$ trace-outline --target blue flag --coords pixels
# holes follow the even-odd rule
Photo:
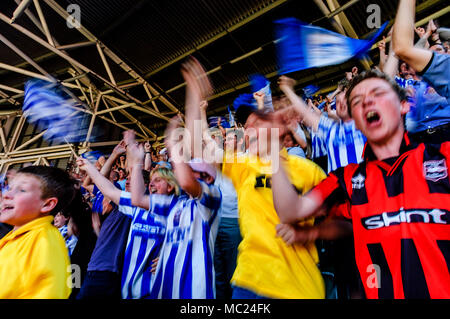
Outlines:
[[[342,35],[319,27],[308,25],[294,18],[286,18],[274,22],[276,25],[275,31],[277,38],[277,51],[279,67],[279,73],[284,74],[300,70],[337,64],[342,63],[354,57],[362,57],[370,48],[379,36],[384,30],[388,22],[385,22],[371,38],[362,40],[350,38]]]
[[[35,125],[42,130],[48,130],[44,133],[43,138],[48,141],[61,142],[78,142],[83,141],[87,133],[90,120],[90,115],[83,112],[84,109],[82,105],[62,89],[59,84],[33,79],[25,83],[24,97],[24,101],[22,109],[23,115],[30,123]]]
[[[317,86],[310,84],[312,85],[309,85],[304,88],[303,89],[304,94],[306,98],[311,98],[320,88]]]
[[[99,151],[91,151],[84,153],[80,156],[90,161],[91,163],[95,163],[103,154]]]

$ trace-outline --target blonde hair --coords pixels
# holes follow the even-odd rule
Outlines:
[[[154,174],[157,174],[163,179],[170,185],[173,187],[173,191],[178,197],[180,194],[180,187],[177,182],[176,178],[171,170],[165,167],[161,167],[154,169],[150,174],[150,180]]]

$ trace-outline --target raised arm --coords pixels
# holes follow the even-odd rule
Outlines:
[[[428,49],[429,48],[429,44],[428,39],[431,35],[431,33],[430,22],[432,22],[432,20],[430,20],[426,30],[424,28],[420,27],[415,28],[415,33],[419,36],[419,40],[416,42],[414,46],[420,48]]]
[[[123,140],[117,145],[116,145],[111,154],[102,167],[100,171],[100,173],[104,176],[108,178],[110,172],[112,167],[117,159],[122,154],[126,152],[125,146],[125,142]]]
[[[313,216],[318,213],[322,205],[322,201],[311,193],[303,196],[299,196],[290,181],[282,165],[287,161],[280,155],[280,163],[279,168],[272,176],[272,187],[274,207],[282,223],[289,224],[297,222],[307,217]]]
[[[264,109],[264,101],[265,93],[263,92],[255,92],[254,94],[253,92],[253,96],[257,102],[257,106],[258,110],[260,110]]]
[[[149,196],[145,195],[145,189],[144,180],[142,175],[142,171],[144,159],[144,150],[143,146],[138,144],[135,140],[135,134],[132,130],[124,132],[124,139],[127,146],[127,158],[129,167],[131,171],[130,183],[131,197],[131,201],[132,205],[143,208],[148,210],[150,206],[150,200]]]
[[[78,157],[76,161],[77,164],[80,169],[86,172],[93,182],[98,188],[104,196],[110,198],[114,203],[118,205],[120,200],[121,190],[117,188],[104,176],[97,170],[95,166],[86,159]]]
[[[379,56],[380,56],[379,60],[379,67],[383,72],[384,66],[387,60],[386,49],[386,40],[384,36],[383,35],[383,40],[382,40],[378,42]]]
[[[307,99],[307,104],[309,108],[310,106],[310,111],[313,112],[314,112],[319,116],[321,116],[322,113],[320,109],[315,106],[311,99]]]
[[[309,127],[316,131],[318,127],[320,119],[320,115],[314,112],[310,112],[307,105],[305,103],[295,92],[293,88],[296,81],[292,79],[285,76],[281,76],[278,81],[280,89],[283,91],[287,98],[291,101],[292,105],[296,111],[303,119],[303,123]]]
[[[144,144],[145,157],[144,158],[144,170],[150,171],[151,169],[152,160],[151,155],[151,146],[149,142],[147,140]]]
[[[174,116],[169,123],[165,133],[166,137],[165,143],[169,151],[172,162],[174,174],[179,185],[185,192],[196,198],[200,196],[202,191],[200,183],[196,179],[191,168],[187,163],[190,158],[186,156],[183,152],[179,152],[188,147],[184,137],[181,141],[177,139],[177,134],[176,130],[180,123],[178,118]]]
[[[343,88],[341,84],[338,84],[337,88],[333,92],[330,96],[326,96],[326,98],[330,104],[333,100],[334,100],[339,93],[343,91]]]
[[[191,135],[191,142],[190,149],[196,154],[201,153],[201,147],[202,143],[198,143],[202,137],[202,128],[200,127],[195,128],[195,126],[201,124],[200,103],[210,95],[212,91],[212,87],[204,70],[200,63],[195,58],[190,58],[182,67],[181,72],[186,83],[185,112],[186,127]],[[193,148],[197,147],[197,149]]]
[[[393,48],[397,56],[417,71],[422,72],[432,58],[432,52],[421,48],[414,47],[414,35],[415,29],[414,25],[415,17],[415,0],[400,0],[393,30]]]
[[[226,135],[226,131],[224,127],[221,125],[222,119],[221,117],[218,117],[218,126],[217,126],[221,133],[223,137]]]
[[[83,188],[85,188],[88,192],[92,194],[93,193],[94,185],[90,176],[88,175],[86,175],[84,179],[82,184]]]
[[[202,125],[202,132],[203,132],[207,131],[209,126],[207,121],[207,117],[206,110],[207,112],[208,103],[206,100],[202,100],[199,106],[201,123]]]
[[[386,74],[393,78],[397,75],[398,71],[399,61],[398,57],[396,56],[393,48],[393,44],[395,40],[390,41],[388,56],[386,62],[382,71]]]

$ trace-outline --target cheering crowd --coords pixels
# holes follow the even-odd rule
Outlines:
[[[448,170],[450,163],[450,74],[449,30],[430,21],[425,28],[414,28],[415,0],[400,0],[388,47],[385,39],[379,43],[380,61],[374,68],[360,72],[356,66],[344,74],[335,91],[327,95],[299,94],[295,88],[296,80],[286,75],[279,76],[277,84],[281,92],[267,103],[268,92],[260,90],[234,101],[235,112],[209,121],[206,114],[212,85],[199,62],[192,57],[183,64],[181,71],[186,84],[185,115],[179,114],[167,124],[164,145],[137,142],[133,131],[123,132],[123,139],[109,154],[93,161],[80,155],[69,173],[53,167],[31,166],[9,171],[2,187],[0,224],[0,298],[145,299],[263,299],[450,298],[450,181]],[[414,43],[415,32],[420,40]]]

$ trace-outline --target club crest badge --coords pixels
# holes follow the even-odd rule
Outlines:
[[[447,178],[448,174],[448,170],[446,164],[445,159],[441,159],[443,160],[437,160],[425,161],[423,164],[423,170],[425,179],[434,182]]]
[[[174,215],[173,222],[174,226],[178,226],[180,222],[180,219],[182,211],[179,208]]]

